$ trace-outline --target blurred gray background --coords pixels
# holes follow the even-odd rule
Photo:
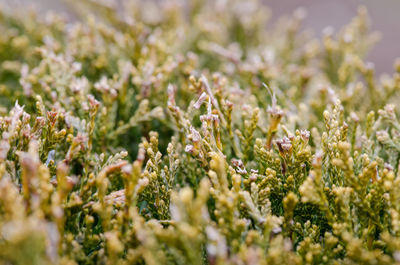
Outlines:
[[[381,32],[381,40],[370,53],[367,59],[375,64],[376,69],[378,73],[392,73],[394,59],[400,56],[400,0],[264,0],[264,3],[269,6],[272,12],[272,20],[275,21],[280,15],[290,15],[297,7],[304,7],[307,11],[307,16],[302,27],[312,29],[315,35],[320,35],[322,30],[327,26],[331,26],[336,30],[340,29],[343,25],[347,24],[356,13],[358,6],[362,5],[366,6],[369,12],[372,23],[372,30]],[[69,13],[68,6],[61,0],[0,0],[0,3],[12,4],[21,8],[28,8],[33,5],[41,12],[48,10],[54,10]]]
[[[374,47],[371,51],[367,59],[375,64],[376,69],[378,73],[393,73],[393,63],[396,57],[400,57],[400,0],[277,0],[264,0],[265,4],[270,7],[274,18],[278,17],[283,14],[290,14],[295,9],[299,7],[304,7],[307,11],[307,16],[303,24],[303,28],[309,28],[313,29],[315,35],[321,35],[322,30],[327,26],[332,26],[335,30],[339,30],[343,26],[350,22],[351,18],[356,15],[358,7],[362,5],[367,7],[371,21],[372,31],[379,31],[381,34],[381,39]]]

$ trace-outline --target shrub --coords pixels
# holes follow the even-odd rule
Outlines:
[[[357,17],[337,33],[327,28],[319,41],[299,28],[305,12],[301,10],[271,26],[268,22],[269,11],[257,1],[170,0],[160,1],[95,1],[71,1],[78,18],[73,23],[52,12],[44,16],[2,9],[0,17],[0,256],[1,264],[351,264],[400,264],[400,127],[395,106],[399,102],[400,62],[395,63],[395,73],[377,79],[373,64],[362,60],[379,35],[370,32],[366,9],[360,8]]]

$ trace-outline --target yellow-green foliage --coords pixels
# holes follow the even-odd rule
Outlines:
[[[395,63],[395,73],[377,78],[372,63],[362,61],[368,50],[377,39],[377,34],[370,34],[366,9],[360,7],[358,16],[337,33],[327,29],[321,39],[314,39],[309,33],[298,31],[305,13],[302,9],[275,24],[268,23],[269,11],[257,1],[176,0],[152,1],[148,0],[100,1],[69,1],[76,11],[77,19],[71,23],[52,12],[45,16],[3,9],[0,17],[0,264],[161,264],[232,264],[400,264],[400,126],[395,105],[400,103],[400,62]]]

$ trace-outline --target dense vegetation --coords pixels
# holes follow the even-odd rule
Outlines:
[[[305,11],[300,10],[276,23],[268,23],[269,11],[257,1],[174,0],[154,1],[96,1],[71,1],[77,16],[71,23],[58,14],[37,15],[23,11],[3,9],[0,16],[0,264],[24,265],[29,264],[232,264],[400,264],[400,124],[397,118],[400,86],[400,62],[395,63],[394,73],[377,78],[372,63],[362,60],[379,35],[370,33],[366,9],[360,7],[358,16],[337,33],[327,27],[321,39],[314,39],[311,34],[300,30]]]

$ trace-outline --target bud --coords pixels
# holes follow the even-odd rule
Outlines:
[[[287,155],[285,154],[290,154],[292,150],[292,146],[291,142],[289,138],[285,136],[281,139],[276,140],[276,143],[279,149],[279,153],[283,156]]]
[[[301,138],[302,139],[304,143],[308,143],[310,135],[310,132],[307,130],[300,130],[300,134]]]
[[[377,131],[376,134],[377,140],[383,144],[388,144],[390,141],[390,137],[387,131],[381,130],[379,131]]]

